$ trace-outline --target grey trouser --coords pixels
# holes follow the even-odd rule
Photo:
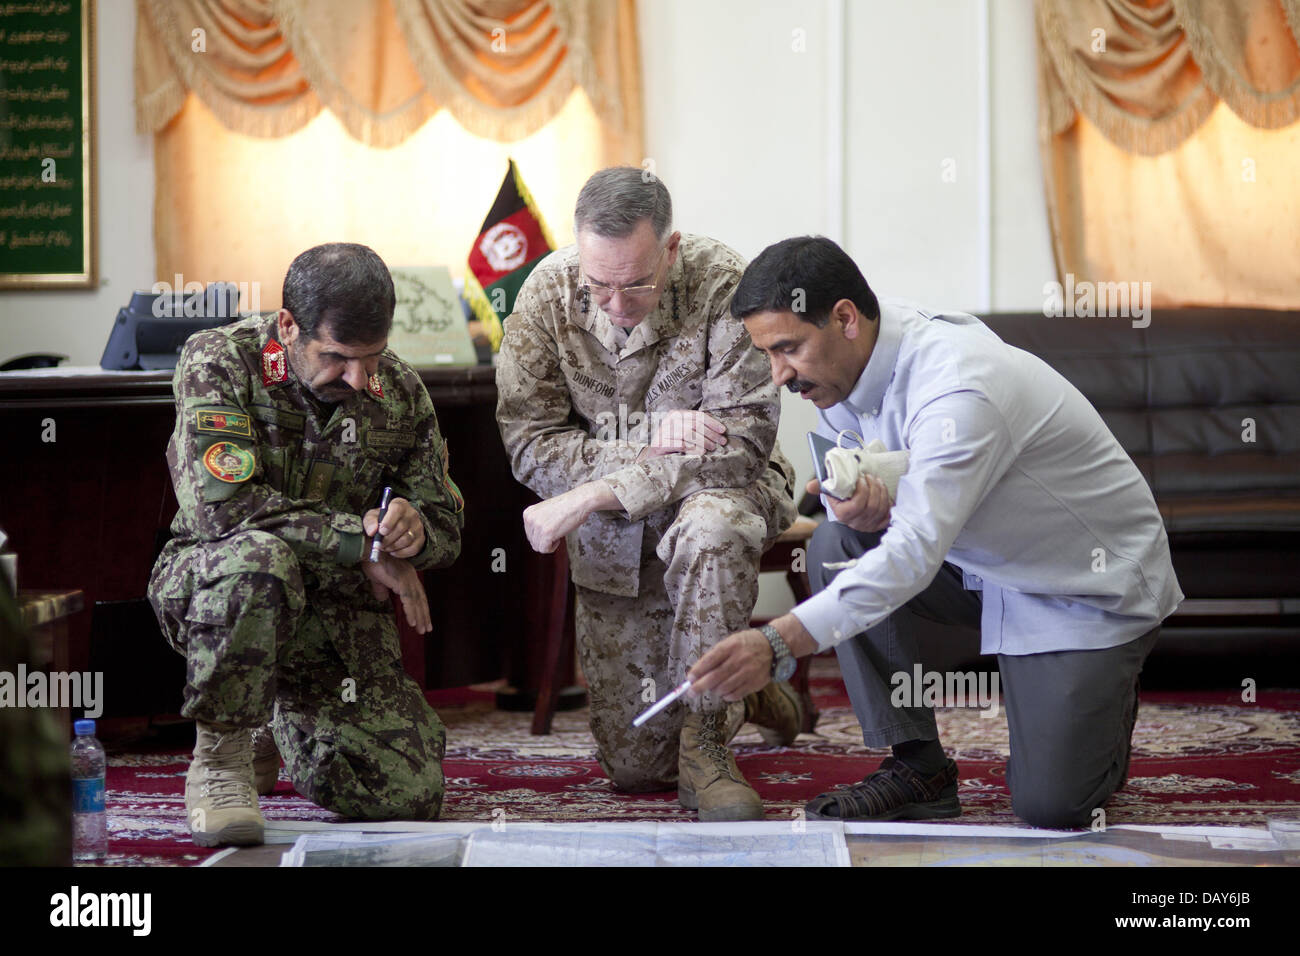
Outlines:
[[[1159,625],[1131,642],[1102,650],[1060,651],[1026,655],[998,655],[1002,703],[1008,720],[1010,747],[1007,774],[1014,813],[1033,825],[1056,828],[1091,826],[1093,809],[1103,804],[1127,777],[1132,727],[1136,715],[1138,674],[1160,631]],[[934,711],[926,706],[893,706],[892,674],[911,673],[920,661],[914,631],[917,617],[979,629],[982,603],[979,592],[964,590],[961,570],[945,562],[931,584],[885,620],[836,646],[843,678],[867,747],[883,747],[911,740],[938,740]],[[818,528],[809,545],[808,570],[813,592],[822,591],[838,572],[823,565],[855,558],[879,544],[881,533],[864,533],[827,521]]]

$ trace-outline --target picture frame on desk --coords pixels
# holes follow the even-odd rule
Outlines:
[[[389,348],[416,368],[458,367],[475,366],[480,362],[466,321],[464,307],[449,270],[442,266],[395,266],[390,270],[394,285],[396,301],[392,326],[388,340]]]

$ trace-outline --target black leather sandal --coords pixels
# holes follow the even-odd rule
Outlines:
[[[958,770],[954,761],[948,760],[946,768],[927,780],[905,764],[891,756],[884,759],[879,769],[870,774],[862,781],[847,788],[822,794],[806,804],[805,813],[808,819],[838,819],[846,821],[932,819],[957,817],[961,812],[957,791]]]

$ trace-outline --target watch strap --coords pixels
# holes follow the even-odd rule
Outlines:
[[[758,629],[766,637],[772,649],[773,655],[771,671],[772,677],[776,676],[778,669],[783,660],[793,660],[793,655],[784,640],[776,629],[771,624],[765,624]]]

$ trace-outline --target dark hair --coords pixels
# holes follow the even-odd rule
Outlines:
[[[603,169],[592,175],[581,189],[575,206],[575,234],[588,228],[602,238],[622,239],[631,234],[642,221],[648,220],[657,238],[662,242],[671,231],[672,203],[666,186],[652,173],[638,167],[622,166]]]
[[[735,291],[730,307],[732,315],[739,320],[763,311],[791,312],[820,328],[828,324],[831,308],[841,299],[851,300],[867,320],[877,320],[880,314],[878,301],[855,262],[833,241],[821,236],[806,236],[787,239],[765,248],[747,267]]]
[[[369,247],[353,243],[329,243],[316,246],[298,255],[290,266],[283,283],[282,306],[291,313],[303,336],[308,340],[315,339],[322,325],[328,328],[332,337],[342,344],[371,344],[389,335],[395,307],[395,290],[389,270],[379,256]]]

